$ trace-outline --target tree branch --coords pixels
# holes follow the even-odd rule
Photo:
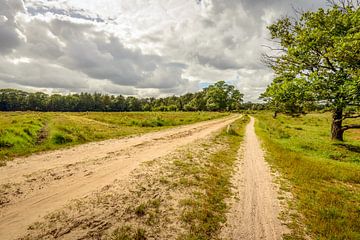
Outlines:
[[[351,125],[346,125],[341,128],[342,131],[345,131],[351,129],[360,129],[360,124],[349,124]]]
[[[360,115],[352,115],[354,116],[349,115],[347,116],[345,116],[344,115],[343,120],[353,118],[360,118]]]
[[[272,51],[278,51],[287,52],[287,49],[283,48],[273,48],[273,47],[262,44],[261,46],[269,49]]]

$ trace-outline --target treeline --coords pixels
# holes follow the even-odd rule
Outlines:
[[[242,104],[243,98],[243,94],[233,86],[228,84],[223,81],[220,81],[196,93],[190,93],[180,96],[173,96],[162,98],[138,98],[131,96],[127,97],[120,95],[116,96],[98,93],[85,93],[64,95],[56,94],[49,95],[41,92],[31,93],[14,89],[0,89],[0,111],[47,111],[72,112],[95,111],[114,112],[137,111],[235,111],[243,109],[245,105],[248,109],[258,108],[262,105],[254,105],[250,103]]]

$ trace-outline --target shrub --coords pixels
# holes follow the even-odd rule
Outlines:
[[[65,144],[73,141],[73,140],[70,136],[66,135],[63,135],[59,133],[56,133],[53,137],[52,139],[55,144]]]
[[[6,140],[2,139],[0,139],[0,148],[10,148],[14,146],[14,144]]]

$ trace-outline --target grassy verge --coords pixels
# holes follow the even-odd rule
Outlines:
[[[346,143],[330,141],[329,131],[330,125],[330,114],[311,114],[297,118],[283,116],[273,119],[270,114],[257,114],[256,129],[268,152],[267,159],[271,165],[281,172],[290,183],[289,189],[294,197],[293,207],[301,216],[294,215],[291,227],[294,231],[286,239],[303,239],[305,234],[309,235],[311,239],[360,239],[360,152],[359,131],[346,132]],[[305,224],[305,231],[301,225]]]
[[[51,113],[29,112],[0,112],[0,165],[4,165],[6,161],[16,157],[46,150],[56,149],[64,147],[88,142],[101,140],[155,131],[168,127],[194,123],[206,120],[214,119],[228,115],[227,113],[208,113],[202,112],[190,113],[186,112],[160,113],[149,112],[133,113],[97,113],[93,112],[87,113]]]
[[[217,136],[211,144],[222,144],[221,149],[212,153],[208,159],[201,161],[191,161],[192,155],[187,156],[190,161],[183,161],[179,160],[174,162],[177,170],[182,176],[178,184],[183,187],[192,189],[190,197],[181,200],[182,211],[181,220],[185,227],[186,233],[182,235],[178,238],[183,240],[198,239],[217,239],[220,232],[221,224],[226,221],[226,212],[228,208],[224,200],[231,196],[231,184],[230,180],[234,170],[234,165],[237,159],[237,153],[243,137],[244,127],[248,121],[248,117],[244,117],[233,124],[229,131],[224,130],[221,134]]]

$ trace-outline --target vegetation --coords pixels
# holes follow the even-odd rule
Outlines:
[[[342,0],[338,1],[330,1],[333,6],[326,10],[320,8],[315,12],[302,12],[298,20],[287,17],[282,18],[269,27],[272,39],[280,45],[275,55],[265,57],[266,63],[270,65],[276,74],[276,78],[266,91],[262,97],[269,101],[276,112],[302,113],[315,104],[323,104],[332,111],[332,139],[343,140],[344,131],[355,128],[360,128],[360,124],[353,124],[343,125],[344,119],[360,117],[356,111],[360,105],[360,20],[359,1],[350,1]]]
[[[263,140],[265,147],[268,152],[267,159],[290,183],[291,188],[283,181],[283,188],[289,188],[294,197],[293,207],[299,212],[301,216],[295,216],[292,227],[296,231],[286,239],[303,239],[302,226],[298,223],[303,220],[306,225],[307,233],[311,239],[360,239],[360,233],[360,145],[359,130],[350,130],[347,134],[348,142],[332,142],[329,137],[328,125],[332,120],[330,114],[310,114],[303,117],[293,118],[282,115],[274,120],[269,113],[256,115],[258,120],[256,125],[257,131]],[[347,124],[355,124],[360,123],[353,120]]]
[[[112,234],[111,239],[112,240],[146,240],[146,231],[143,229],[139,228],[135,230],[129,226],[125,226],[120,228],[119,228]]]
[[[153,131],[166,127],[192,123],[222,117],[228,115],[227,113],[206,113],[202,112],[190,113],[183,112],[163,113],[98,113],[94,112],[88,113],[52,113],[30,112],[1,112],[0,117],[0,163],[4,164],[6,160],[16,156],[25,155],[30,153],[59,148],[76,144],[142,133]]]
[[[179,239],[189,240],[192,239],[206,240],[211,239],[217,239],[222,225],[226,220],[225,212],[229,209],[224,200],[231,196],[231,184],[230,180],[234,170],[234,165],[237,159],[237,153],[243,137],[244,132],[244,128],[249,119],[248,117],[243,117],[232,125],[229,131],[223,130],[223,132],[214,139],[214,143],[223,143],[225,147],[211,154],[209,159],[207,159],[204,165],[191,161],[190,162],[180,161],[175,162],[178,172],[184,176],[180,184],[187,188],[195,187],[190,198],[182,200],[182,205],[184,208],[181,218],[187,229],[187,233],[179,237]]]
[[[188,93],[182,96],[173,96],[159,99],[151,98],[138,99],[132,96],[127,97],[121,96],[105,95],[98,93],[91,94],[86,93],[67,95],[54,94],[50,96],[44,93],[39,92],[33,93],[28,93],[23,91],[11,89],[4,89],[0,90],[0,111],[28,111],[26,110],[36,111],[76,112],[93,111],[115,112],[144,111],[228,111],[239,110],[241,105],[243,95],[234,86],[227,84],[222,80],[196,93]]]

